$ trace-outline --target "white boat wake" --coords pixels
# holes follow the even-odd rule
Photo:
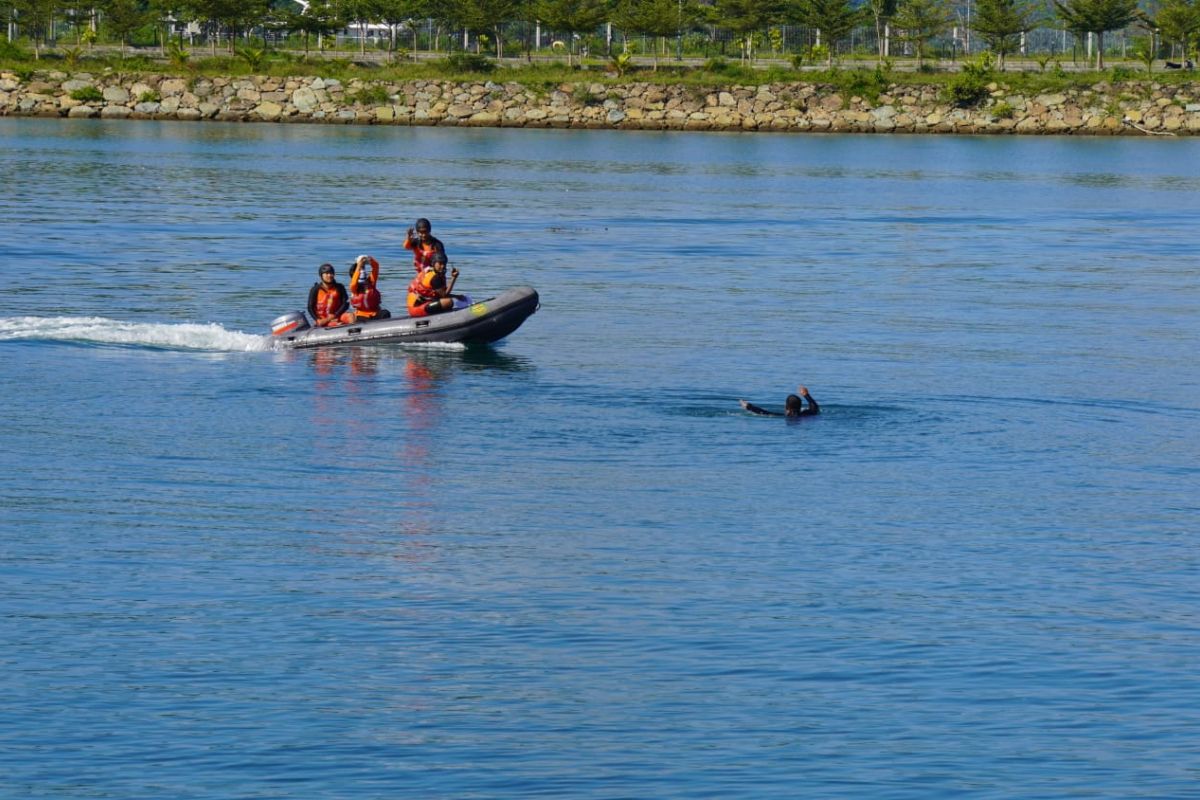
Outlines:
[[[0,318],[0,341],[29,340],[57,341],[87,344],[101,344],[211,352],[247,352],[268,351],[273,349],[269,337],[228,330],[218,324],[168,323],[138,323],[114,320],[101,317],[24,317]]]

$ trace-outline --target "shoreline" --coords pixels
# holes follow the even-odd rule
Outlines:
[[[1095,84],[1087,88],[1026,95],[989,83],[987,97],[976,107],[960,107],[942,98],[936,85],[891,85],[875,99],[846,95],[830,84],[796,82],[702,88],[633,82],[611,85],[587,80],[540,88],[513,82],[418,80],[392,82],[354,79],[346,82],[324,77],[182,77],[152,74],[129,75],[47,70],[26,75],[0,70],[0,116],[422,126],[824,133],[1083,135],[1195,135],[1200,133],[1200,84],[1165,85],[1151,81]]]

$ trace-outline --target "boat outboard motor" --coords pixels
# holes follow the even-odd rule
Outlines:
[[[308,329],[310,325],[304,312],[297,311],[280,316],[273,321],[271,327],[273,336],[282,336],[290,333],[302,331]]]

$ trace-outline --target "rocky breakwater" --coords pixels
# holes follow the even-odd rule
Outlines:
[[[1200,131],[1200,87],[1192,84],[1166,85],[1152,82],[1100,83],[1090,87],[1025,96],[992,83],[988,97],[972,107],[959,107],[946,101],[936,86],[894,85],[874,99],[848,94],[831,85],[798,82],[716,88],[630,83],[615,85],[587,81],[544,87],[492,82],[460,83],[424,79],[397,83],[312,77],[192,77],[46,72],[30,74],[0,72],[0,115],[122,119],[220,120],[224,121],[504,127],[728,131],[1014,134],[1192,134]]]

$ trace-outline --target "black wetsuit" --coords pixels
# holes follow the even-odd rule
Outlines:
[[[749,403],[745,404],[745,410],[758,415],[786,417],[796,417],[820,414],[819,404],[809,395],[802,398],[807,402],[807,407],[796,413],[770,411]]]

